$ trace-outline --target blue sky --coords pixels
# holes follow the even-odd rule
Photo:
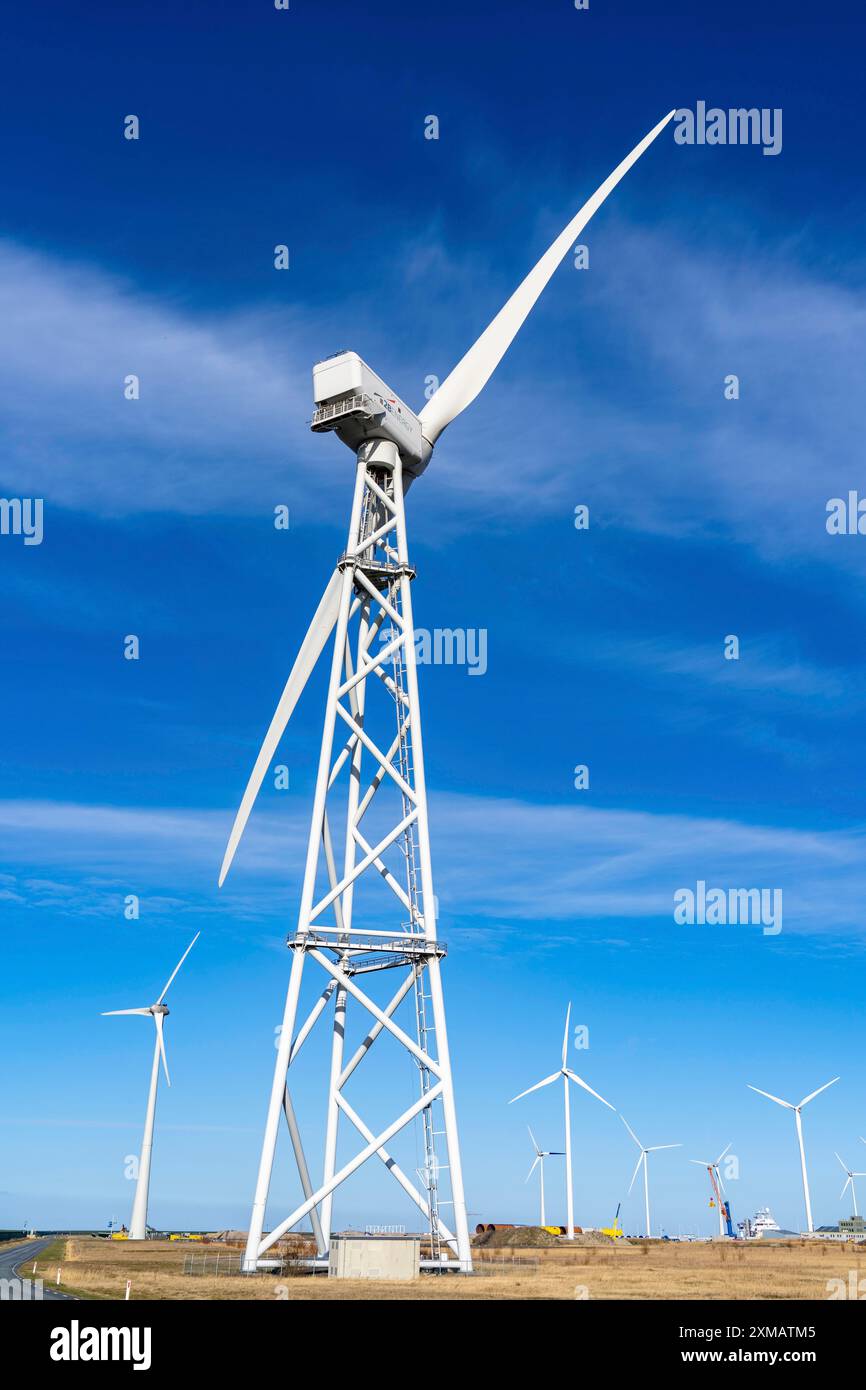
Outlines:
[[[444,376],[580,204],[665,110],[697,103],[783,109],[783,149],[678,146],[666,131],[586,230],[590,270],[562,266],[485,393],[444,437],[408,508],[419,625],[487,629],[488,672],[425,666],[422,691],[434,858],[468,1197],[473,1220],[534,1217],[527,1120],[546,1146],[562,1147],[559,1095],[503,1103],[555,1065],[567,1001],[592,1044],[571,1061],[649,1143],[683,1142],[652,1169],[655,1216],[670,1230],[712,1231],[701,1172],[685,1162],[733,1143],[741,1173],[730,1189],[736,1218],[767,1202],[786,1226],[802,1221],[792,1122],[745,1082],[795,1100],[838,1073],[843,1079],[805,1114],[816,1221],[844,1216],[834,1149],[858,1167],[866,1087],[857,1004],[864,985],[863,537],[827,536],[826,500],[863,486],[860,369],[864,326],[862,20],[853,7],[732,4],[707,17],[688,4],[566,4],[302,5],[278,13],[263,2],[128,9],[90,4],[15,16],[1,96],[4,190],[0,251],[0,493],[45,498],[44,543],[0,536],[3,590],[0,910],[4,927],[3,1012],[18,1048],[0,1083],[0,1225],[91,1223],[129,1215],[122,1159],[138,1147],[151,1040],[139,1023],[98,1014],[152,999],[195,929],[204,933],[172,992],[168,1047],[175,1085],[161,1094],[150,1215],[159,1224],[220,1225],[246,1222],[285,982],[321,719],[322,673],[313,680],[282,745],[291,790],[266,787],[227,887],[215,882],[233,812],[297,646],[345,536],[352,462],[338,442],[309,434],[311,364],[351,346],[419,409],[427,374]],[[609,1221],[632,1173],[632,1144],[616,1117],[582,1095],[573,1104],[577,1220]],[[783,889],[784,931],[674,925],[673,891],[701,879],[724,886]],[[400,1193],[371,1173],[339,1197],[337,1220],[411,1220]],[[296,1095],[312,1148],[322,1116],[314,1043]],[[270,1213],[279,1219],[297,1192],[284,1152]],[[123,920],[124,894],[141,895],[141,921]],[[141,661],[123,661],[123,636],[140,635]],[[126,373],[141,376],[141,400],[122,399]],[[273,270],[274,244],[290,246],[291,270]],[[140,141],[121,138],[126,114],[141,116]],[[590,790],[573,790],[575,764],[590,765]],[[273,507],[290,507],[290,531],[274,531]],[[721,657],[728,633],[741,640],[739,663]],[[723,399],[726,374],[740,376],[740,400]],[[573,528],[576,504],[590,505],[590,530]],[[440,140],[422,138],[427,114],[439,115]],[[635,1195],[624,1207],[626,1229],[641,1224]]]

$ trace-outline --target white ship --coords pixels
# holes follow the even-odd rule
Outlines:
[[[758,1239],[764,1237],[772,1237],[794,1233],[786,1232],[781,1228],[773,1217],[769,1207],[758,1208],[755,1216],[741,1223],[739,1227],[742,1236],[746,1239]]]
[[[758,1238],[767,1233],[779,1233],[781,1229],[771,1214],[769,1207],[760,1208],[751,1222],[753,1238]]]

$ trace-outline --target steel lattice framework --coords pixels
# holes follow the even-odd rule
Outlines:
[[[289,942],[292,964],[245,1259],[248,1270],[290,1229],[309,1216],[320,1256],[329,1249],[334,1191],[368,1160],[376,1156],[424,1215],[435,1259],[449,1259],[468,1272],[471,1260],[441,977],[445,948],[437,939],[410,585],[415,574],[408,559],[401,459],[395,446],[382,441],[360,448],[347,547],[339,563],[341,586],[321,749],[297,930]],[[375,1134],[345,1096],[346,1085],[385,1031],[418,1065],[419,1099]],[[322,1182],[314,1190],[288,1083],[288,1073],[317,1020],[330,1010],[332,1033]],[[265,1235],[264,1221],[281,1113],[285,1115],[304,1195],[297,1208]],[[419,1115],[423,1121],[424,1155],[420,1188],[398,1165],[386,1145]],[[363,893],[372,878],[385,884],[393,926],[359,926]],[[302,976],[308,960],[325,974],[324,989],[305,1021],[297,1027]],[[386,1006],[381,1008],[364,988],[364,976],[392,969],[403,976]],[[370,1015],[367,1031],[356,1051],[346,1060],[344,1046],[349,1003]],[[453,1213],[453,1230],[443,1220],[436,1137],[444,1133]],[[358,1132],[362,1143],[353,1158],[337,1170],[337,1142],[341,1117]],[[414,1002],[414,1037],[394,1020],[399,1005],[412,994]]]
[[[357,455],[357,471],[347,548],[321,596],[256,759],[231,830],[218,881],[224,883],[275,751],[330,635],[335,633],[321,750],[297,931],[289,942],[293,958],[244,1265],[249,1270],[293,1226],[309,1215],[321,1256],[329,1249],[334,1191],[364,1163],[376,1156],[425,1215],[435,1256],[448,1246],[461,1270],[472,1269],[441,979],[442,943],[437,942],[419,706],[404,504],[405,491],[425,470],[440,436],[482,391],[545,287],[587,223],[675,115],[672,109],[623,159],[564,228],[416,416],[357,353],[347,351],[319,361],[313,368],[314,432],[332,432]],[[288,1085],[288,1073],[317,1020],[329,1008],[333,1018],[322,1182],[314,1190]],[[419,1078],[419,1099],[376,1133],[346,1099],[346,1085],[384,1031],[412,1058]],[[282,1110],[286,1117],[305,1200],[265,1236],[263,1225]],[[424,1155],[419,1187],[403,1172],[386,1147],[416,1116],[422,1119]],[[303,1024],[296,1028],[303,970],[308,957],[325,975],[324,990]],[[383,1009],[362,986],[364,976],[390,969],[403,972],[401,983]],[[564,1050],[560,1070],[530,1090],[564,1077],[569,1234],[573,1234],[568,1103],[568,1080],[591,1089],[567,1069]],[[443,1222],[436,1138],[444,1133],[453,1210],[453,1231]],[[361,1045],[346,1062],[343,1042],[350,1003],[371,1019]],[[337,1143],[341,1117],[359,1133],[364,1145],[338,1170]],[[377,926],[370,926],[370,889],[375,880],[388,901]],[[414,1037],[396,1022],[397,1009],[413,993]]]

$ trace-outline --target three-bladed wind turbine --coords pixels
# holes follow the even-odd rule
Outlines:
[[[807,1224],[807,1228],[810,1233],[814,1231],[805,1154],[801,1113],[803,1107],[840,1079],[836,1077],[808,1095],[796,1105],[779,1098],[748,1083],[748,1088],[764,1096],[777,1104],[794,1112],[799,1149]]]
[[[551,1156],[563,1156],[563,1151],[544,1151],[540,1149],[531,1128],[527,1126],[535,1154],[534,1160],[525,1180],[527,1183],[538,1165],[540,1173],[540,1224],[542,1228],[546,1226],[545,1207],[544,1158]]]
[[[723,1198],[725,1190],[720,1171],[720,1164],[732,1146],[729,1142],[715,1161],[701,1160],[688,1160],[692,1163],[706,1168],[710,1178],[711,1186],[718,1210],[719,1232],[720,1236],[725,1236],[725,1216]]]
[[[147,1228],[147,1213],[154,1124],[160,1059],[164,1070],[167,1084],[171,1085],[167,1063],[164,1040],[164,1020],[170,1011],[163,1001],[173,981],[200,934],[198,931],[175,967],[158,998],[152,1005],[142,1008],[107,1011],[101,1016],[117,1016],[136,1015],[152,1017],[155,1025],[155,1041],[150,1084],[136,1189],[130,1224],[129,1239],[146,1240]]]
[[[649,1199],[647,1154],[651,1152],[683,1146],[679,1143],[653,1146],[643,1146],[629,1125],[624,1116],[620,1114],[623,1123],[640,1150],[638,1158],[628,1190],[630,1194],[639,1170],[642,1164],[644,1171],[644,1182],[646,1233],[647,1239],[651,1238],[650,1207]]]
[[[268,768],[295,706],[332,632],[336,629],[297,929],[288,942],[293,958],[244,1261],[247,1271],[293,1224],[310,1217],[321,1257],[329,1246],[333,1193],[368,1159],[379,1158],[428,1220],[434,1260],[448,1245],[460,1270],[472,1269],[440,966],[446,949],[437,939],[410,582],[414,575],[408,552],[404,499],[410,485],[425,469],[440,435],[481,392],[556,269],[594,213],[668,123],[673,110],[623,160],[564,229],[418,415],[413,412],[353,351],[339,354],[315,365],[313,432],[331,431],[356,454],[355,486],[346,546],[313,616],[254,765],[229,837],[218,881],[223,884]],[[420,1076],[420,1100],[375,1134],[346,1099],[345,1084],[383,1031],[414,1057]],[[314,1024],[330,1003],[334,1008],[322,1181],[312,1181],[287,1083],[288,1071]],[[281,1112],[286,1116],[304,1201],[264,1236],[265,1215]],[[386,1146],[417,1115],[424,1125],[423,1192],[401,1170]],[[309,956],[325,971],[328,985],[295,1034],[304,961]],[[393,919],[378,911],[376,929],[364,930],[358,919],[367,906],[360,889],[381,879],[392,895]],[[349,995],[373,1020],[361,1047],[344,1063],[345,1020]],[[406,972],[403,982],[383,1008],[361,987],[358,977],[393,968]],[[338,1122],[349,1122],[360,1134],[364,1145],[340,1170],[336,1167]],[[450,1232],[439,1212],[438,1181],[443,1166],[450,1180],[454,1230]],[[393,1015],[410,991],[414,1002],[414,1037],[397,1025]],[[444,1133],[448,1164],[441,1165],[433,1148],[437,1133]],[[433,1124],[432,1105],[441,1106],[442,1125]],[[336,817],[344,830],[337,841],[331,833]]]
[[[835,1155],[846,1176],[846,1180],[840,1193],[840,1202],[850,1184],[853,1202],[853,1214],[855,1217],[859,1215],[856,1195],[856,1190],[854,1179],[859,1176],[866,1176],[866,1172],[850,1170],[836,1151]]]
[[[567,1201],[567,1238],[574,1239],[573,1188],[571,1142],[570,1103],[569,1081],[581,1087],[610,1109],[615,1108],[596,1092],[572,1070],[567,1065],[567,1047],[571,1004],[568,1004],[563,1037],[560,1068],[556,1071],[511,1099],[509,1104],[562,1078],[563,1082],[564,1110]]]

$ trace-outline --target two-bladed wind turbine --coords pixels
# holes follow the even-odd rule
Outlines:
[[[808,1095],[796,1105],[748,1084],[748,1088],[765,1097],[777,1104],[794,1112],[801,1166],[807,1226],[809,1233],[814,1231],[805,1154],[801,1113],[803,1107],[840,1079],[836,1077]]]
[[[673,116],[673,110],[621,162],[560,234],[417,416],[355,352],[340,353],[315,365],[313,432],[333,431],[356,455],[355,486],[346,545],[310,624],[253,768],[229,837],[218,882],[224,883],[251,811],[288,721],[326,643],[336,628],[297,930],[289,942],[293,957],[243,1268],[250,1270],[289,1227],[309,1216],[321,1256],[329,1248],[332,1194],[368,1159],[378,1157],[428,1220],[434,1259],[448,1245],[462,1271],[472,1269],[440,966],[446,949],[437,939],[410,582],[415,573],[409,559],[404,502],[409,485],[425,470],[440,435],[480,393],[578,234]],[[414,1057],[420,1076],[420,1100],[375,1134],[343,1094],[346,1082],[383,1031]],[[329,1001],[334,1009],[322,1180],[312,1182],[287,1084],[288,1068]],[[264,1224],[281,1111],[285,1113],[305,1200],[264,1236]],[[401,1170],[386,1146],[417,1115],[424,1124],[423,1193]],[[308,955],[325,971],[328,986],[295,1035],[304,960]],[[375,929],[364,930],[358,919],[365,907],[360,889],[375,879],[391,891],[395,920],[379,911]],[[373,1018],[366,1039],[347,1063],[343,1056],[348,996]],[[391,968],[408,973],[384,1008],[361,987],[358,976]],[[335,1167],[339,1120],[356,1128],[364,1144],[342,1168]],[[454,1231],[439,1216],[438,1175],[444,1165],[450,1181]],[[398,1025],[392,1015],[411,990],[414,1003],[414,1037]],[[435,1134],[444,1132],[448,1164],[441,1165],[434,1150]],[[433,1103],[441,1107],[443,1124],[433,1124]],[[334,841],[335,810],[345,832]]]
[[[682,1146],[681,1143],[651,1146],[643,1146],[623,1115],[619,1114],[623,1123],[640,1150],[638,1158],[628,1190],[630,1194],[639,1170],[642,1164],[644,1171],[644,1182],[646,1233],[647,1239],[651,1238],[651,1232],[647,1157],[649,1153],[663,1149],[669,1149]]]
[[[527,1126],[535,1154],[535,1157],[525,1180],[527,1182],[538,1165],[540,1176],[540,1224],[542,1228],[546,1226],[545,1207],[544,1158],[552,1156],[563,1156],[564,1151],[544,1151],[540,1149],[531,1128]]]
[[[596,1092],[581,1078],[567,1066],[567,1052],[570,1012],[571,1007],[570,1002],[567,1009],[563,1038],[560,1069],[512,1098],[508,1103],[510,1104],[533,1092],[553,1083],[561,1077],[563,1081],[564,1109],[567,1203],[567,1238],[574,1239],[573,1188],[571,1142],[570,1103],[569,1081],[581,1087],[610,1109],[615,1108]]]
[[[836,1151],[835,1155],[846,1176],[846,1180],[840,1193],[840,1202],[850,1184],[853,1203],[853,1214],[855,1217],[859,1215],[856,1195],[856,1190],[854,1179],[859,1176],[866,1176],[866,1172],[860,1171],[850,1170]]]
[[[170,1012],[164,1001],[170,986],[199,936],[198,931],[175,967],[158,998],[152,1005],[142,1008],[107,1011],[101,1016],[117,1016],[136,1015],[152,1017],[155,1027],[155,1041],[150,1084],[141,1152],[139,1158],[138,1176],[128,1238],[135,1240],[146,1239],[147,1229],[147,1213],[154,1124],[160,1059],[165,1073],[166,1083],[170,1086],[164,1039],[164,1019]]]
[[[710,1178],[711,1186],[718,1210],[719,1232],[720,1236],[725,1236],[725,1215],[723,1197],[725,1190],[720,1171],[720,1164],[732,1146],[729,1142],[715,1161],[707,1160],[688,1160],[692,1163],[706,1168]]]

